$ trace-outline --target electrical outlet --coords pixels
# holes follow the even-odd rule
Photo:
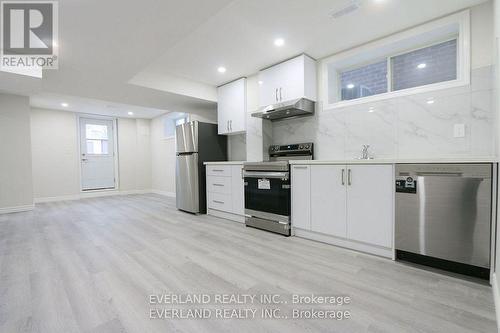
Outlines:
[[[455,124],[454,127],[454,138],[464,138],[465,136],[465,124]]]

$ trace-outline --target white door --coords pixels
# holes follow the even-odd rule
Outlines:
[[[83,191],[102,189],[115,189],[115,174],[113,120],[96,119],[88,118],[79,118],[80,124],[80,141],[81,163],[81,185]]]
[[[218,121],[218,134],[230,134],[244,132],[245,130],[246,104],[246,78],[242,78],[219,87],[217,90],[218,94],[218,103],[217,107]]]
[[[311,230],[311,222],[310,218],[311,214],[311,201],[310,166],[292,165],[291,188],[291,209],[292,227],[307,230]]]
[[[287,61],[279,65],[280,69],[279,71],[278,96],[279,101],[283,102],[303,97],[304,95],[304,57],[303,55]]]
[[[323,233],[339,237],[346,238],[347,234],[346,207],[346,165],[313,165],[311,169],[311,230],[316,232]]]
[[[272,67],[259,72],[259,106],[262,107],[278,103],[279,101],[279,71],[279,67],[275,66]]]
[[[394,191],[393,170],[392,165],[348,165],[347,208],[347,232],[348,238],[354,240],[374,245],[378,245],[388,248],[392,248],[393,230]]]

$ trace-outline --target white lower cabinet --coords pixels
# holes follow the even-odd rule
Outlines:
[[[207,182],[207,200],[208,214],[240,222],[244,222],[244,184],[242,176],[242,164],[234,165],[212,165],[208,164],[206,167],[207,173],[206,184]]]
[[[309,230],[311,227],[311,197],[310,174],[310,166],[293,165],[292,168],[291,180],[292,184],[291,199],[291,214],[293,221],[292,225],[298,228]]]
[[[393,175],[393,169],[392,165],[352,165],[347,167],[350,174],[350,184],[347,191],[347,237],[354,240],[384,247],[392,247],[393,233],[394,188]]]
[[[235,214],[244,215],[244,181],[242,175],[242,171],[243,165],[233,165],[232,168],[231,186],[232,204],[232,212]]]
[[[329,165],[316,165],[311,167],[311,230],[317,232],[324,233],[345,238],[347,234],[346,207],[346,189],[345,185],[346,179],[346,173],[345,166]]]
[[[390,251],[383,252],[371,251],[371,246],[392,249],[394,209],[394,196],[393,165],[292,165],[292,225],[298,235],[302,235],[302,231],[310,232],[303,237],[310,237],[323,241],[329,241],[325,236],[339,241],[335,244],[378,254],[387,255]]]

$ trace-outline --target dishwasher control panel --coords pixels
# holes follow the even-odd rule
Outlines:
[[[396,177],[396,192],[399,193],[405,193],[416,194],[417,192],[417,180],[414,178],[410,176],[400,176]]]

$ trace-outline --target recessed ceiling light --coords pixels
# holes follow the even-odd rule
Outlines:
[[[225,73],[226,72],[226,68],[222,66],[218,67],[217,71],[220,73]]]
[[[385,2],[385,0],[374,0],[375,3],[381,3]]]
[[[279,47],[283,46],[285,42],[283,38],[278,38],[274,40],[274,45],[278,47]]]
[[[432,99],[428,99],[430,100],[427,100],[427,104],[433,104],[436,102]]]
[[[422,63],[417,66],[418,69],[422,69],[426,68],[427,64],[426,66],[426,63]]]
[[[261,85],[263,84],[263,81],[258,81],[258,84]]]
[[[62,105],[60,106],[64,107],[68,107],[70,105],[68,103],[64,102],[60,104]]]
[[[352,89],[356,86],[355,85],[351,83],[352,84],[348,84],[347,87],[348,89]]]
[[[130,116],[134,115],[134,113],[130,111],[128,113],[129,117]]]
[[[375,108],[374,107],[370,107],[368,111],[369,112],[371,113],[375,111]]]

